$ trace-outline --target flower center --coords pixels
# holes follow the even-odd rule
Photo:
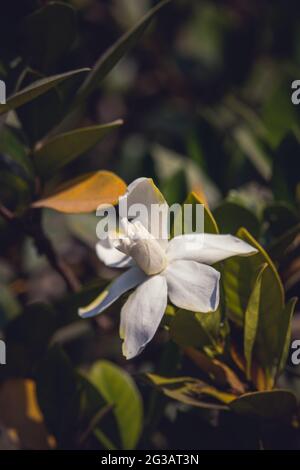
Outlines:
[[[121,224],[124,232],[117,240],[114,244],[118,250],[132,257],[140,268],[148,275],[154,275],[159,273],[165,269],[167,265],[167,258],[164,251],[158,242],[146,229],[139,221],[131,223],[126,219],[121,219]]]

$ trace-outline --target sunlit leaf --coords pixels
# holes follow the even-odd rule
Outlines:
[[[200,380],[194,378],[188,377],[167,378],[154,374],[147,374],[147,378],[163,393],[167,396],[182,403],[202,408],[227,409],[227,405],[236,398],[236,395],[220,391],[214,387],[211,386]]]
[[[228,366],[223,362],[216,359],[212,359],[205,354],[199,351],[194,348],[189,347],[184,350],[185,354],[191,359],[196,366],[200,368],[203,372],[207,374],[209,378],[215,382],[218,386],[230,388],[231,391],[236,394],[241,394],[245,392],[245,388],[243,384],[240,380],[235,372]]]
[[[100,171],[95,173],[90,173],[77,178],[58,188],[54,194],[45,198],[35,202],[32,206],[36,208],[47,207],[61,212],[70,213],[78,213],[91,212],[97,209],[98,206],[102,205],[117,204],[119,196],[123,195],[126,189],[125,183],[113,173],[106,171]]]

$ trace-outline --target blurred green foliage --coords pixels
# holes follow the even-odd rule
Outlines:
[[[7,85],[7,104],[0,106],[0,331],[7,344],[7,365],[0,368],[0,423],[17,431],[19,447],[39,447],[33,433],[31,441],[23,441],[24,429],[1,396],[8,387],[34,391],[35,405],[49,447],[95,449],[109,448],[206,449],[231,448],[299,448],[299,370],[289,362],[289,340],[300,332],[295,296],[299,293],[300,217],[299,108],[291,103],[291,83],[300,76],[300,6],[297,0],[270,2],[266,0],[174,0],[159,3],[151,0],[72,0],[66,1],[12,0],[1,5],[0,32],[0,77]],[[123,363],[118,336],[119,303],[98,319],[86,323],[77,318],[78,307],[91,301],[112,276],[97,260],[94,252],[96,219],[92,212],[100,199],[115,202],[126,186],[112,171],[129,183],[138,176],[153,176],[169,202],[206,202],[205,231],[237,234],[260,250],[253,258],[234,258],[216,266],[222,272],[222,302],[217,312],[206,316],[168,307],[161,330],[145,352],[131,363]],[[60,192],[67,182],[68,197]],[[83,204],[93,199],[92,206]]]

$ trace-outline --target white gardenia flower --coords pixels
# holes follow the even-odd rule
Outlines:
[[[122,235],[118,237],[115,232],[110,238],[98,242],[96,249],[99,259],[109,267],[129,268],[113,281],[108,287],[92,304],[79,310],[79,315],[85,318],[92,317],[102,312],[125,293],[132,289],[135,289],[129,296],[121,311],[120,335],[123,340],[123,352],[127,359],[131,359],[140,353],[151,340],[159,326],[167,306],[168,299],[177,307],[195,312],[211,312],[217,310],[219,303],[219,287],[220,273],[210,265],[235,255],[250,255],[256,253],[256,249],[240,239],[231,235],[197,234],[189,234],[177,236],[170,240],[155,237],[158,227],[150,227],[149,232],[147,221],[142,219],[130,221],[123,217],[121,221]],[[135,204],[144,204],[150,211],[153,204],[159,204],[163,210],[168,210],[168,206],[164,198],[150,178],[139,178],[129,185],[126,194],[119,199],[119,204],[126,202],[128,209]]]

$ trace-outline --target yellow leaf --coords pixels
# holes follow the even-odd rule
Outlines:
[[[100,204],[116,204],[119,197],[125,193],[126,189],[126,185],[123,180],[113,173],[108,171],[98,171],[98,172],[86,174],[69,182],[58,188],[54,194],[38,201],[31,205],[35,208],[49,208],[66,213],[83,213],[95,211]]]

